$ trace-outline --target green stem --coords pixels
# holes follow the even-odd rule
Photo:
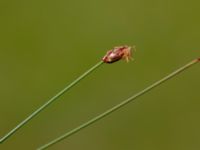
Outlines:
[[[83,79],[96,69],[104,63],[105,62],[101,61],[99,62],[83,74],[75,80],[70,84],[63,89],[50,99],[44,104],[35,111],[20,123],[6,134],[5,136],[0,139],[0,143],[3,143],[5,141],[11,136],[18,130],[22,127],[37,115],[43,110],[47,107],[57,99],[72,88],[74,86]]]
[[[42,150],[46,149],[51,146],[68,137],[89,126],[101,119],[105,117],[115,111],[119,109],[132,101],[141,96],[150,91],[154,88],[165,82],[175,76],[187,69],[195,64],[200,61],[200,59],[196,59],[191,62],[173,72],[160,80],[154,83],[148,87],[138,93],[127,99],[118,104],[111,108],[99,115],[90,120],[66,133],[50,142],[38,148],[37,150]]]

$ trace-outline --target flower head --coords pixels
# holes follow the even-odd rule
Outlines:
[[[132,55],[131,49],[133,49],[129,46],[125,46],[127,45],[123,46],[119,46],[115,47],[111,50],[109,50],[105,56],[104,56],[102,60],[104,61],[102,62],[108,63],[112,63],[117,61],[121,59],[125,59],[127,62],[132,59],[131,55]]]

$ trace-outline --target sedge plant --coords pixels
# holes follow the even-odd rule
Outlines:
[[[103,59],[84,73],[63,89],[56,94],[56,95],[51,98],[45,103],[37,109],[31,114],[12,129],[0,139],[0,143],[2,143],[6,141],[8,139],[14,134],[21,128],[25,125],[30,121],[42,111],[54,102],[60,97],[70,90],[73,87],[90,74],[102,65],[102,64],[107,63],[112,63],[117,61],[121,59],[126,59],[128,62],[131,57],[131,47],[127,46],[118,46],[120,47],[115,47],[115,48],[107,52],[107,53],[103,58]]]
[[[87,76],[102,65],[102,64],[106,63],[110,64],[125,58],[126,62],[132,59],[131,54],[132,54],[131,47],[129,46],[118,46],[120,47],[116,47],[113,49],[108,51],[106,55],[102,58],[102,60],[88,70],[80,76],[70,84],[51,98],[44,104],[41,106],[35,111],[15,127],[11,130],[4,136],[0,139],[0,143],[2,143],[8,139],[11,136],[18,130],[21,128],[37,115],[60,97],[70,90],[71,88],[77,84]],[[176,70],[168,75],[152,84],[141,91],[130,97],[125,100],[102,113],[88,121],[73,129],[67,132],[59,137],[40,147],[36,150],[42,150],[46,149],[63,140],[69,137],[87,127],[93,124],[107,116],[121,108],[143,95],[172,78],[191,67],[199,62],[200,62],[200,58],[197,58]]]

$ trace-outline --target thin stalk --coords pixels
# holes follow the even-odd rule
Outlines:
[[[70,84],[64,88],[64,89],[59,92],[54,96],[47,101],[46,103],[41,106],[30,115],[26,118],[24,120],[11,130],[4,136],[0,139],[0,143],[3,143],[5,141],[11,136],[18,130],[21,128],[32,119],[37,115],[43,110],[46,108],[61,96],[68,91],[74,86],[87,76],[92,72],[102,65],[105,62],[101,61],[99,62],[88,70],[83,74],[80,76]]]
[[[200,58],[199,58],[192,61],[180,68],[170,74],[158,81],[154,83],[138,93],[125,100],[111,108],[97,116],[86,122],[76,128],[75,128],[59,137],[44,145],[38,148],[37,150],[42,150],[46,149],[51,146],[52,146],[60,141],[65,139],[69,137],[83,129],[102,119],[115,111],[121,108],[129,103],[133,101],[139,97],[150,91],[156,87],[160,85],[165,82],[174,77],[180,73],[184,71],[192,66],[197,63],[200,62]]]

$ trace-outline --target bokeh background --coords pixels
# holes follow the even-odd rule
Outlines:
[[[100,60],[107,50],[119,45],[136,45],[137,50],[134,54],[135,61],[128,63],[121,61],[111,65],[105,64],[81,82],[21,129],[7,141],[0,145],[0,150],[33,150],[68,131],[125,99],[181,66],[195,58],[200,56],[200,21],[199,16],[200,12],[198,0],[151,0],[70,0],[45,1],[36,0],[0,0],[0,108],[0,136],[4,135],[26,117],[43,104],[52,96],[69,83]],[[113,114],[50,148],[50,150],[160,150],[200,150],[200,102],[199,83],[200,66],[197,65],[172,80],[171,80]]]

